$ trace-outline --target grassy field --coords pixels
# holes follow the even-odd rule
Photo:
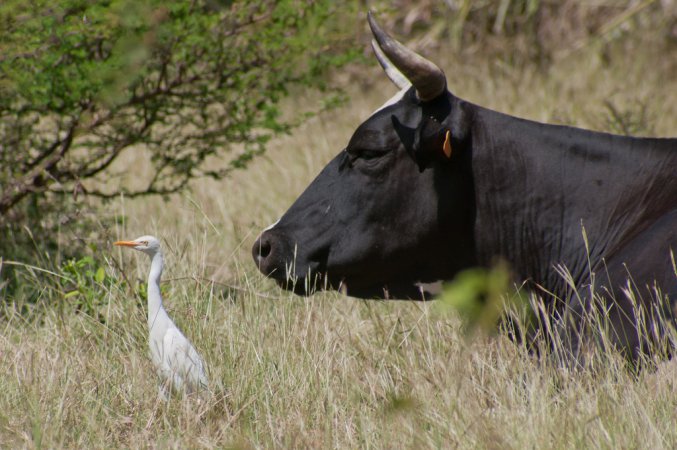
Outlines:
[[[352,101],[340,109],[315,117],[290,135],[272,142],[266,155],[224,182],[199,181],[187,193],[169,199],[117,200],[100,207],[100,215],[125,217],[115,228],[102,228],[95,251],[106,256],[105,273],[88,277],[89,292],[64,297],[56,276],[26,267],[25,282],[44,285],[37,303],[3,303],[0,321],[0,448],[31,448],[328,448],[677,448],[677,367],[673,362],[634,377],[615,356],[596,371],[569,373],[535,358],[503,336],[464,338],[455,315],[441,312],[434,303],[362,301],[327,292],[304,299],[280,290],[256,271],[249,252],[257,233],[282,213],[330,158],[344,146],[354,128],[395,92],[375,64],[359,71],[349,92]],[[448,54],[442,46],[436,59],[447,73],[450,89],[460,97],[500,111],[536,120],[647,135],[677,136],[677,58],[649,39],[632,45],[589,46],[562,56],[550,66],[511,64],[509,56],[485,58],[480,51]],[[111,247],[112,240],[133,238],[151,233],[164,239],[166,259],[163,288],[168,310],[206,359],[213,394],[206,402],[176,397],[165,403],[158,399],[158,383],[147,355],[145,306],[136,293],[150,266],[145,256]],[[317,97],[303,95],[286,105],[291,112]],[[94,306],[75,314],[72,304],[91,302]],[[62,247],[78,236],[63,235]]]

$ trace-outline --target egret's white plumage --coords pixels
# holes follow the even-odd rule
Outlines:
[[[113,245],[129,247],[147,254],[151,259],[151,266],[148,281],[147,295],[148,299],[148,312],[149,344],[151,358],[163,382],[163,390],[168,383],[175,391],[196,392],[207,388],[207,379],[203,360],[191,343],[172,321],[164,307],[160,290],[160,283],[164,262],[159,240],[152,236],[143,236],[132,241],[118,241]]]

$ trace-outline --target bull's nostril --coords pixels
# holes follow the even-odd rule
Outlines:
[[[258,268],[264,275],[269,276],[273,273],[280,270],[277,266],[282,262],[279,260],[280,254],[280,247],[278,237],[273,234],[266,232],[264,232],[254,244],[252,248],[252,254],[254,261]]]
[[[271,246],[268,240],[264,240],[259,242],[258,256],[263,259],[268,257],[268,256],[271,252]]]
[[[276,252],[273,246],[275,243],[275,237],[271,236],[267,233],[262,233],[264,234],[257,239],[252,248],[252,256],[254,257],[254,261],[259,268],[260,271],[267,275],[271,269],[270,264],[274,265],[274,261],[268,259],[274,258],[271,255]]]

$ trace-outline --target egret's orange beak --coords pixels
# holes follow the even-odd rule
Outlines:
[[[134,247],[138,245],[139,244],[133,241],[115,241],[113,245],[117,246],[121,246]]]

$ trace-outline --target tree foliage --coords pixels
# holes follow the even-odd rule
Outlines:
[[[10,221],[25,199],[39,209],[46,200],[81,194],[103,197],[119,195],[168,194],[182,189],[192,177],[222,177],[263,151],[265,143],[273,134],[285,131],[291,124],[281,118],[279,104],[293,85],[322,87],[323,74],[352,58],[348,39],[335,28],[339,20],[331,0],[256,0],[252,1],[180,0],[31,0],[4,0],[0,6],[0,223]],[[139,187],[119,186],[111,169],[123,153],[146,148],[154,174]],[[224,164],[213,164],[213,157],[218,157]]]

